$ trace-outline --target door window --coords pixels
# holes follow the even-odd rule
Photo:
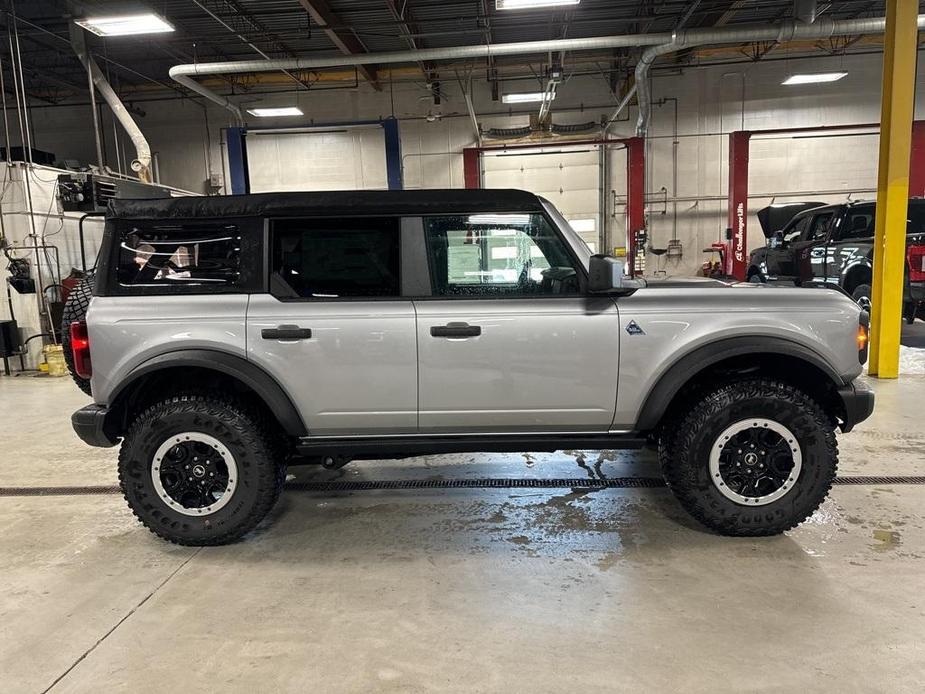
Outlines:
[[[811,217],[805,216],[793,221],[783,233],[783,240],[785,244],[792,243],[799,240],[801,236],[808,228]]]
[[[471,214],[424,218],[424,223],[431,268],[433,291],[436,296],[494,296],[507,297],[549,295],[577,295],[580,291],[579,279],[574,263],[563,241],[541,214]]]
[[[332,299],[358,297],[400,297],[400,243],[399,220],[395,218],[348,218],[341,219],[278,220],[273,223],[270,277],[270,292],[279,298],[300,299]]]
[[[873,206],[860,207],[850,208],[841,222],[840,240],[849,240],[871,238],[874,234],[874,210]]]
[[[828,234],[833,215],[832,211],[824,214],[815,215],[812,220],[806,240],[813,242],[824,240]]]

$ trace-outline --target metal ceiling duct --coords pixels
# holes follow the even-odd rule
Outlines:
[[[673,32],[672,39],[664,44],[648,48],[643,53],[635,69],[639,114],[636,131],[638,136],[646,136],[651,110],[651,94],[649,80],[649,70],[658,57],[696,46],[764,41],[784,42],[796,39],[828,38],[838,35],[866,35],[883,33],[886,25],[886,18],[839,20],[821,17],[812,24],[806,24],[798,20],[789,20],[777,25],[766,26],[728,27],[713,29],[692,29]],[[925,28],[925,15],[918,15],[918,28]]]
[[[810,26],[794,20],[777,25],[758,25],[709,29],[693,29],[659,33],[535,41],[411,50],[405,51],[276,60],[259,60],[189,64],[177,65],[169,70],[170,78],[232,112],[238,121],[243,123],[244,117],[240,108],[228,99],[212,91],[193,79],[201,76],[255,73],[282,70],[313,70],[336,67],[493,58],[504,56],[534,54],[563,51],[573,52],[649,46],[636,68],[636,82],[640,107],[639,130],[644,134],[648,121],[649,106],[648,70],[658,56],[694,46],[762,41],[784,41],[803,38],[826,38],[837,35],[859,35],[883,33],[886,18],[839,20],[820,18]],[[919,15],[918,27],[925,27],[925,15]]]
[[[152,158],[150,146],[141,130],[107,80],[86,47],[83,30],[72,23],[70,27],[71,44],[77,56],[89,74],[93,84],[110,107],[113,113],[130,138],[136,150],[136,157],[131,163],[131,169],[138,174],[139,180],[146,183],[151,183],[152,179],[150,167]]]

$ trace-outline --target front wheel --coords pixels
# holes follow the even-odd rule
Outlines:
[[[827,496],[835,477],[838,457],[833,424],[817,402],[802,391],[785,383],[767,379],[748,379],[724,385],[700,398],[682,416],[674,431],[663,436],[660,445],[660,458],[667,483],[682,505],[704,525],[721,534],[737,536],[762,536],[779,534],[798,525],[812,514]]]
[[[273,437],[260,418],[238,403],[217,397],[186,395],[169,398],[150,407],[135,420],[123,442],[119,458],[119,476],[121,489],[131,510],[149,530],[166,540],[183,545],[220,545],[236,540],[255,527],[273,507],[281,491],[285,470],[278,458]]]

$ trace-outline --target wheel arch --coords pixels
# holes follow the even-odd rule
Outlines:
[[[857,287],[866,284],[872,283],[872,268],[862,263],[853,265],[845,271],[844,278],[842,284],[843,288],[850,296]]]
[[[810,348],[785,338],[755,336],[731,338],[702,346],[682,356],[665,371],[647,395],[636,424],[636,431],[653,432],[681,408],[691,396],[719,380],[734,378],[743,375],[767,376],[788,382],[808,392],[815,397],[831,416],[844,418],[843,405],[837,391],[845,385],[844,380],[819,354]]]
[[[217,350],[199,349],[188,349],[165,353],[149,359],[132,370],[113,393],[109,400],[108,430],[121,435],[126,430],[132,413],[138,410],[138,406],[159,396],[202,387],[235,391],[251,398],[277,421],[287,435],[299,437],[307,435],[307,430],[299,412],[288,395],[276,381],[261,368],[241,357]],[[173,383],[183,384],[177,388]]]

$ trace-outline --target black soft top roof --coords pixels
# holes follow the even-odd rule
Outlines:
[[[342,191],[270,193],[224,196],[198,196],[163,199],[112,199],[109,204],[108,217],[118,219],[179,219],[229,217],[233,218],[248,217],[359,215],[398,215],[484,212],[542,212],[541,202],[536,195],[521,190],[505,189],[428,189],[404,191]]]

